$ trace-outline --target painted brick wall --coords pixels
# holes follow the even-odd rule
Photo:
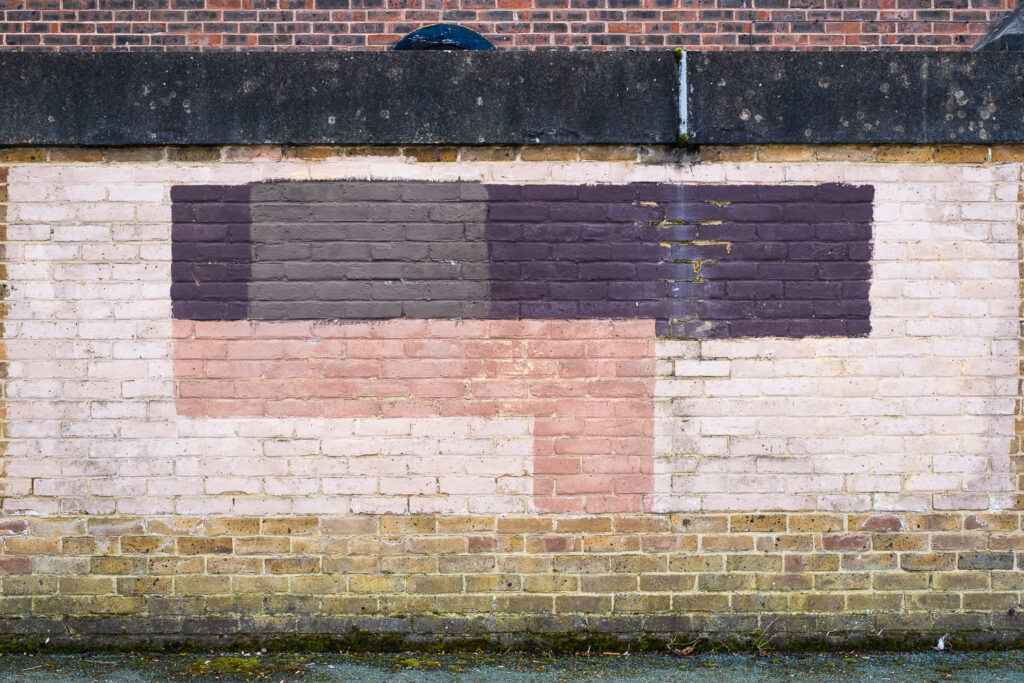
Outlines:
[[[293,182],[250,186],[175,186],[171,191],[174,224],[171,298],[176,321],[175,361],[179,412],[194,417],[532,417],[535,427],[533,485],[499,477],[498,491],[533,494],[539,510],[641,511],[652,491],[652,460],[655,354],[654,337],[845,336],[868,334],[869,315],[871,187],[824,184],[815,186],[555,185],[483,185],[471,183]],[[445,495],[446,510],[466,506],[465,493],[493,494],[495,481],[481,479],[471,491],[467,479],[432,480],[429,464],[417,477],[379,491]],[[337,323],[413,319],[413,324],[337,325]],[[329,484],[367,489],[347,478]],[[438,455],[453,455],[455,446],[446,443]],[[465,318],[506,320],[494,325]]]
[[[217,634],[388,631],[405,642],[455,634],[513,640],[561,629],[612,631],[615,637],[711,633],[742,639],[760,627],[778,641],[807,640],[832,630],[862,638],[882,630],[922,637],[951,630],[973,640],[1018,638],[1024,571],[1019,493],[1021,154],[1018,148],[838,148],[704,149],[695,164],[605,159],[624,150],[491,150],[432,150],[452,162],[323,150],[128,150],[9,150],[0,175],[0,215],[5,232],[4,411],[0,531],[0,623],[4,631],[54,637],[211,638]]]
[[[1009,467],[1017,350],[1017,165],[815,163],[709,163],[678,167],[617,162],[416,164],[359,157],[343,160],[133,165],[18,164],[9,168],[8,452],[5,509],[10,512],[276,512],[524,512],[536,509],[662,511],[1005,509],[1013,505],[1014,483]],[[656,311],[609,295],[640,263],[650,266]],[[245,195],[240,183],[295,199],[263,205],[191,201],[216,183],[236,199]],[[571,320],[541,306],[557,285],[601,293],[596,299],[558,299],[576,306]],[[655,181],[644,188],[710,198],[702,204],[648,202],[631,183]],[[248,243],[204,241],[214,230],[233,232],[251,214]],[[824,278],[797,282],[796,320],[784,305],[793,271]],[[315,175],[359,181],[262,183],[263,179]],[[285,261],[284,248],[327,254],[329,260]],[[248,260],[228,283],[223,248]],[[686,309],[699,318],[678,326],[656,316]],[[717,251],[696,277],[692,249]],[[739,329],[700,315],[724,310],[738,317]],[[473,477],[474,489],[457,492],[447,475]],[[345,200],[344,194],[383,191],[382,201]],[[773,202],[732,203],[755,189]],[[592,192],[603,202],[553,200]],[[423,204],[423,193],[443,193],[450,201]],[[857,200],[814,205],[809,195]],[[639,244],[638,263],[626,263],[628,244]],[[781,230],[804,240],[763,241]],[[440,263],[442,280],[417,279]],[[547,241],[503,242],[521,232]],[[651,241],[620,241],[648,230]],[[364,179],[406,177],[404,185]],[[213,298],[191,300],[197,286]],[[560,247],[573,259],[551,261]],[[521,460],[493,462],[501,452]],[[844,240],[818,243],[821,233]]]
[[[382,0],[308,0],[304,2],[270,2],[242,0],[115,2],[81,1],[58,7],[45,0],[6,0],[0,4],[0,42],[4,48],[18,50],[236,50],[388,49],[409,31],[434,23],[457,23],[476,30],[502,49],[641,49],[675,47],[710,49],[968,49],[1013,7],[1013,0],[929,0],[899,4],[856,1],[838,4],[815,0],[758,0],[747,7],[723,0],[697,3],[692,1],[538,2],[531,0],[500,0],[496,2],[386,2]]]

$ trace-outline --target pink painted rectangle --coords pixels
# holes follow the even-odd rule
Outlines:
[[[642,511],[644,494],[652,491],[654,410],[654,320],[395,320],[360,323],[174,321],[174,358],[177,413],[194,418],[259,417],[399,417],[526,416],[534,419],[534,496],[538,511]]]

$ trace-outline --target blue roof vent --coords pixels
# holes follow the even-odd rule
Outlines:
[[[467,28],[454,24],[435,24],[415,30],[403,37],[392,49],[397,51],[406,50],[495,50],[494,46],[483,36]]]

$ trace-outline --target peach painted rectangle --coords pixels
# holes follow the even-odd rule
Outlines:
[[[640,511],[644,493],[650,492],[653,454],[654,320],[395,320],[361,323],[174,321],[174,357],[178,413],[190,417],[339,417],[525,416],[534,418],[534,491],[538,509],[545,511]]]

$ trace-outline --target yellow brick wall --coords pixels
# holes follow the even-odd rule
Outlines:
[[[631,641],[641,638],[747,642],[757,631],[779,645],[829,641],[827,631],[843,631],[884,645],[956,630],[960,642],[1014,639],[1024,575],[1013,553],[1024,546],[1020,514],[950,514],[839,515],[835,514],[633,515],[514,517],[472,516],[213,517],[113,517],[5,518],[0,524],[0,616],[10,627],[31,616],[40,624],[67,624],[71,630],[52,635],[62,641],[130,636],[203,640],[220,633],[262,635],[317,632],[316,624],[334,623],[340,638],[351,628],[394,633],[411,643],[419,637],[526,640],[567,627]],[[450,630],[434,632],[436,616],[451,618]]]

